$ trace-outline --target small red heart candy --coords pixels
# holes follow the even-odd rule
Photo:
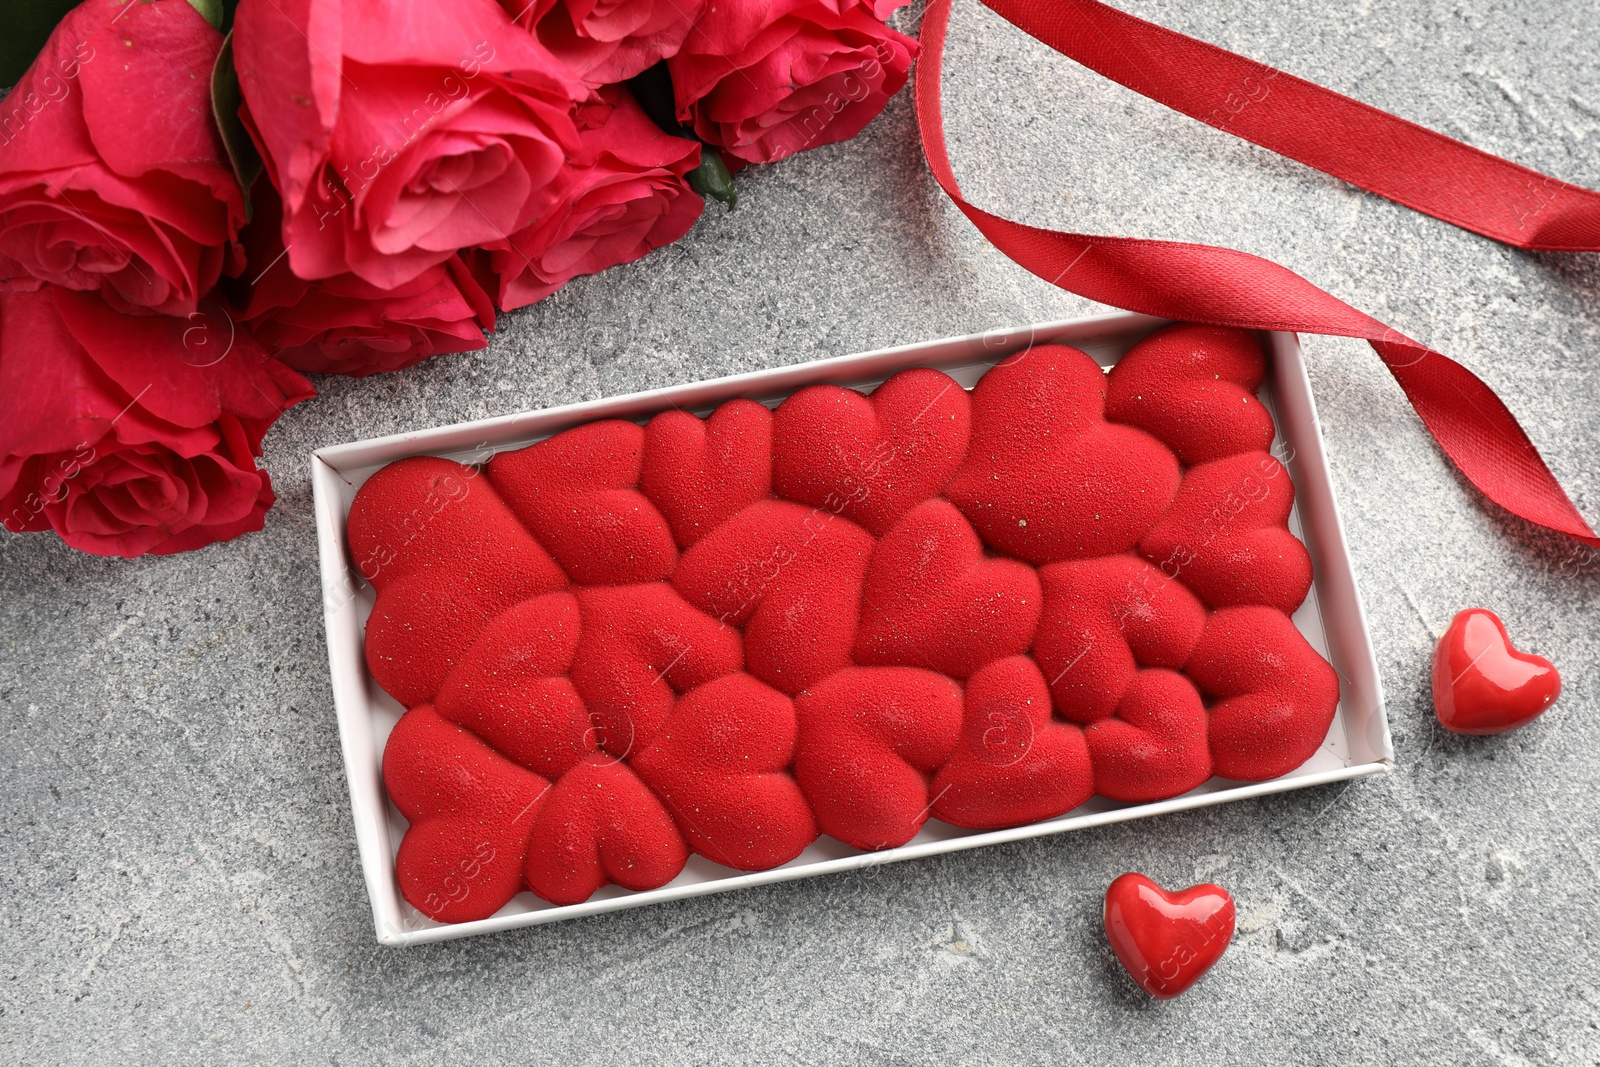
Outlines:
[[[1116,956],[1139,986],[1156,999],[1172,999],[1183,993],[1217,962],[1227,948],[1235,928],[1235,904],[1229,892],[1214,884],[1201,884],[1172,894],[1143,875],[1129,872],[1115,879],[1106,892],[1104,921],[1107,937]]]
[[[1491,735],[1510,731],[1538,717],[1559,697],[1561,686],[1559,672],[1547,659],[1518,651],[1511,642],[1502,621],[1487,609],[1471,608],[1457,614],[1436,647],[1432,669],[1432,686],[1435,710],[1441,725],[1454,733],[1473,735]]]

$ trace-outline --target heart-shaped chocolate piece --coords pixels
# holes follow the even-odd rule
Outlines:
[[[1107,376],[1107,418],[1145,430],[1166,444],[1186,467],[1244,452],[1268,450],[1275,435],[1271,415],[1255,395],[1267,376],[1267,363],[1259,342],[1251,334],[1236,328],[1193,324],[1175,324],[1153,332],[1122,357]]]
[[[726,402],[705,420],[678,409],[658,414],[645,426],[640,488],[665,517],[680,547],[688,548],[745,507],[768,496],[771,488],[772,414],[765,406],[745,398]]]
[[[1312,584],[1312,566],[1308,550],[1286,527],[1294,499],[1294,485],[1282,463],[1264,451],[1228,456],[1187,470],[1171,507],[1140,543],[1139,551],[1165,573],[1179,580],[1212,608],[1262,604],[1291,615],[1305,599]]]
[[[437,696],[435,710],[443,717],[467,729],[506,757],[544,777],[554,779],[597,748],[599,721],[588,711],[568,676],[579,639],[579,606],[571,593],[555,593],[529,599],[498,616],[487,626],[456,669],[446,679]]]
[[[1494,735],[1518,728],[1542,714],[1558,698],[1562,684],[1556,668],[1545,658],[1521,652],[1513,646],[1501,620],[1489,610],[1474,607],[1458,613],[1436,647],[1432,669],[1432,688],[1436,714],[1442,726],[1456,734]]]
[[[1083,732],[1093,766],[1095,791],[1109,799],[1130,802],[1145,802],[1180,795],[1201,785],[1211,776],[1212,764],[1207,742],[1207,712],[1195,687],[1182,674],[1168,669],[1140,670],[1128,686],[1116,710],[1116,717],[1097,721]]]
[[[738,633],[693,608],[666,583],[644,583],[639,585],[582,587],[575,593],[582,617],[582,632],[569,676],[586,709],[594,730],[594,744],[620,760],[649,742],[673,708],[675,697],[717,678],[741,670],[743,654]]]
[[[854,656],[858,664],[927,667],[964,679],[985,665],[1026,651],[1034,638],[1042,602],[1038,575],[1033,568],[1009,558],[985,559],[982,542],[963,515],[950,502],[935,498],[908,512],[874,548],[867,574]]]
[[[1112,716],[1140,667],[1183,668],[1206,627],[1206,610],[1188,589],[1146,561],[1127,553],[1114,556],[1055,564],[1039,569],[1045,605],[1031,652],[1049,682],[1057,714],[1086,726]]]
[[[348,532],[352,565],[379,593],[366,627],[365,653],[368,666],[378,684],[408,708],[430,703],[452,669],[461,662],[478,635],[496,615],[523,600],[565,588],[568,580],[554,559],[531,536],[485,478],[470,468],[437,457],[413,457],[386,466],[361,487],[360,506],[352,508]]]
[[[580,904],[609,882],[635,891],[657,888],[678,875],[688,857],[688,848],[675,823],[658,798],[627,765],[604,753],[593,754],[577,764],[556,782],[537,808],[527,845],[523,876],[527,885],[539,896],[558,905]]]
[[[1005,360],[986,373],[974,389],[971,446],[943,494],[962,510],[991,549],[1037,565],[1130,551],[1152,529],[1171,504],[1180,482],[1179,462],[1160,441],[1140,429],[1105,421],[1105,374],[1087,353],[1062,345],[1041,345]]]
[[[630,421],[606,420],[575,427],[524,449],[498,453],[486,464],[486,474],[504,501],[577,584],[645,583],[669,576],[677,562],[677,548],[665,518],[639,489],[645,430]]]
[[[1228,891],[1214,884],[1201,884],[1176,892],[1168,892],[1144,875],[1130,872],[1120,876],[1106,889],[1104,927],[1114,953],[1137,984],[1156,999],[1173,999],[1189,989],[1225,953],[1235,929],[1235,905]]]
[[[1214,775],[1246,781],[1262,781],[1285,774],[1309,760],[1323,743],[1337,708],[1341,690],[1337,673],[1310,645],[1288,617],[1271,608],[1255,606],[1222,609],[1212,614],[1183,674],[1210,700],[1208,730]]]
[[[405,714],[387,738],[381,771],[388,795],[410,824],[396,856],[395,873],[403,897],[430,919],[448,924],[485,918],[495,913],[522,888],[522,867],[535,819],[549,790],[548,780],[504,758],[472,733],[423,705]]]
[[[851,846],[870,851],[902,845],[913,838],[926,821],[937,797],[930,797],[929,779],[955,751],[963,723],[963,691],[953,680],[931,671],[904,667],[859,667],[842,670],[801,694],[795,702],[800,725],[793,772],[813,810],[822,831]]]
[[[825,509],[856,522],[878,537],[886,533],[903,513],[943,489],[966,454],[971,430],[970,395],[948,375],[932,369],[914,368],[894,375],[866,397],[855,391],[832,385],[814,385],[795,392],[774,412],[772,485],[778,496]]]
[[[681,595],[720,625],[742,628],[746,671],[791,696],[849,666],[858,621],[855,609],[875,542],[861,527],[826,510],[769,499],[746,508],[686,552],[671,581]]]
[[[750,675],[738,672],[713,681],[681,697],[651,744],[631,761],[635,770],[666,804],[694,851],[714,861],[739,870],[766,870],[792,860],[818,836],[816,821],[790,770],[798,733],[796,715],[791,699]]]
[[[1092,796],[1094,777],[1082,728],[1053,720],[1049,690],[1033,659],[1021,655],[993,662],[969,678],[964,697],[964,716],[960,740],[947,764],[934,776],[932,810],[937,819],[970,829],[995,829],[1056,817],[1077,807]]]

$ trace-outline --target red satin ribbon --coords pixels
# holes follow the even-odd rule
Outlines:
[[[1162,104],[1432,216],[1519,248],[1600,251],[1600,194],[1531,171],[1282,72],[1088,0],[982,0],[1009,21],[1064,55]],[[1206,245],[1064,233],[1013,222],[973,206],[962,197],[944,142],[940,79],[951,0],[930,0],[921,27],[922,56],[915,74],[916,105],[924,150],[934,176],[956,205],[996,247],[1035,275],[1092,300],[1165,318],[1242,327],[1358,337],[1370,341],[1450,460],[1487,498],[1526,520],[1600,548],[1600,538],[1580,515],[1516,420],[1492,390],[1468,369],[1344,303],[1283,266],[1245,252]]]

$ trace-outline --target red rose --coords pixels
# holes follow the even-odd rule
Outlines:
[[[699,164],[700,145],[665,133],[649,119],[625,87],[613,86],[601,92],[602,104],[584,108],[580,148],[560,181],[560,200],[542,220],[489,248],[490,269],[499,279],[498,304],[507,311],[542,300],[574,277],[640,258],[653,249],[676,240],[690,228],[703,210],[703,199],[687,186],[684,176]]]
[[[539,0],[533,4],[520,0],[500,0],[521,26],[531,31],[586,84],[598,86],[623,82],[677,52],[707,4],[707,0]]]
[[[64,18],[22,80],[0,104],[0,289],[34,289],[43,281],[81,290],[99,290],[113,307],[183,315],[193,312],[228,264],[232,239],[244,220],[244,200],[211,119],[209,77],[223,38],[186,0],[128,4],[121,0],[87,0]]]
[[[285,260],[280,234],[281,206],[269,187],[255,194],[256,213],[243,238],[252,264],[261,272],[252,289],[244,316],[257,340],[281,361],[301,371],[359,376],[400,369],[436,354],[483,349],[487,344],[483,331],[495,328],[494,303],[457,254],[393,289],[381,289],[350,273],[311,282],[296,277]]]
[[[887,27],[882,20],[901,5],[893,0],[721,0],[708,8],[679,52],[668,60],[680,119],[691,125],[697,135],[740,161],[769,163],[810,147],[851,138],[885,107],[887,100],[904,85],[917,42]]]
[[[577,144],[570,110],[584,91],[553,56],[491,0],[242,0],[235,15],[235,59],[251,125],[284,205],[283,237],[293,272],[303,278],[327,278],[350,272],[386,290],[412,280],[464,247],[503,239],[541,215],[552,199],[551,183]]]
[[[96,296],[50,286],[38,291],[0,294],[0,519],[10,531],[54,530],[72,547],[97,554],[127,556],[188,550],[259,528],[274,498],[267,474],[256,467],[262,436],[283,409],[314,394],[309,382],[268,356],[218,308],[183,319],[155,316],[127,317],[110,310]]]

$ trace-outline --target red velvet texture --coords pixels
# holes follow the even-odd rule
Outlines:
[[[384,782],[410,825],[396,862],[404,898],[441,922],[488,917],[524,887],[557,905],[581,902],[609,883],[638,891],[670,882],[693,854],[742,871],[788,863],[822,832],[863,850],[903,845],[931,818],[980,830],[1018,825],[1067,813],[1094,795],[1138,803],[1182,794],[1216,775],[1249,781],[1276,777],[1305,762],[1323,742],[1339,696],[1336,675],[1288,619],[1311,587],[1310,556],[1285,526],[1295,488],[1270,451],[1273,421],[1256,397],[1267,363],[1252,335],[1218,327],[1177,325],[1152,333],[1106,374],[1084,352],[1041,344],[996,366],[969,392],[933,369],[903,371],[868,395],[833,385],[803,388],[772,411],[747,399],[728,402],[706,419],[671,410],[642,426],[613,420],[581,426],[473,469],[436,457],[402,460],[379,471],[358,493],[348,523],[353,562],[379,595],[366,634],[367,663],[381,686],[409,708],[384,752]]]

